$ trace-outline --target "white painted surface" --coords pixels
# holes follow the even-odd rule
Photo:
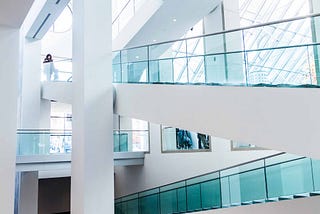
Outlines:
[[[252,160],[277,153],[274,151],[265,150],[257,151],[239,151],[231,152],[230,141],[217,138],[212,138],[212,152],[199,152],[177,153],[161,153],[161,137],[160,126],[155,124],[150,124],[150,153],[145,155],[144,166],[115,167],[115,179],[116,197],[118,197],[167,184],[203,174],[211,172]]]
[[[40,114],[41,110],[40,87],[41,82],[40,81],[41,70],[40,55],[41,44],[39,41],[31,42],[23,39],[24,43],[23,50],[22,82],[21,101],[21,107],[20,128],[24,128],[33,129],[40,128],[39,123],[41,117]],[[50,117],[49,113],[46,117]]]
[[[196,213],[203,214],[211,214],[209,213],[218,214],[268,214],[272,213],[281,214],[315,214],[320,212],[320,208],[319,203],[320,201],[320,197],[314,197],[310,198],[298,199],[293,200],[277,202],[262,204],[260,204],[245,206],[230,208],[213,210],[201,212]]]
[[[18,0],[1,0],[0,5],[0,25],[9,26],[9,27],[18,28],[21,26],[30,8],[34,1],[35,0],[26,0],[22,1]]]
[[[17,213],[22,214],[34,214],[38,213],[38,172],[23,172],[22,174],[21,172],[20,189],[19,212]]]
[[[77,214],[110,213],[114,213],[114,188],[113,149],[113,113],[112,109],[113,105],[113,93],[111,63],[112,54],[111,19],[111,0],[79,0],[73,2],[73,93],[73,142],[72,161],[71,213]]]
[[[156,12],[141,29],[133,38],[128,44],[127,47],[131,47],[136,46],[155,43],[154,40],[157,42],[161,42],[181,38],[185,33],[205,16],[222,1],[220,0],[203,0],[199,1],[191,0],[183,0],[183,4],[181,0],[164,0],[164,2],[161,6]],[[174,18],[177,21],[173,21]]]
[[[72,82],[42,82],[41,97],[42,99],[51,100],[59,102],[68,104],[72,104],[72,99],[73,93]]]
[[[229,0],[223,0],[224,19],[224,30],[227,30],[236,29],[240,27],[240,18],[239,1]]]
[[[320,104],[320,90],[307,88],[279,88],[257,87],[233,87],[205,86],[171,85],[149,85],[119,84],[115,86],[117,94],[115,113],[121,115],[153,122],[166,125],[183,128],[189,130],[256,145],[262,147],[315,158],[320,158],[320,146],[319,142],[320,136],[319,114],[317,114]]]
[[[0,123],[0,149],[1,153],[0,158],[0,175],[1,179],[0,186],[0,207],[1,213],[14,213],[14,200],[15,178],[16,139],[17,119],[18,80],[18,75],[20,67],[20,57],[19,53],[20,47],[20,32],[16,29],[0,27],[0,57],[1,61],[0,66],[0,96],[1,100]]]
[[[204,17],[204,27],[204,34],[216,33],[219,32],[223,31],[223,22],[222,15],[223,17],[222,8],[222,3],[221,3],[216,6],[216,7],[211,13]]]

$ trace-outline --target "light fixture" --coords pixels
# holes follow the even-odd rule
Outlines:
[[[172,21],[175,22],[178,20],[175,18],[173,18]]]

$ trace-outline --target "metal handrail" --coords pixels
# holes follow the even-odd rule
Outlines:
[[[261,158],[235,165],[221,169],[206,173],[201,175],[195,176],[185,179],[167,184],[160,186],[152,188],[135,193],[134,193],[117,198],[114,200],[118,200],[122,198],[129,197],[133,195],[135,195],[152,190],[157,189],[168,186],[178,183],[193,179],[198,178],[212,174],[216,173],[220,173],[222,171],[242,166],[253,163],[271,158],[276,157],[287,153],[283,152],[281,152],[276,154]],[[297,159],[304,158],[306,157],[297,157]],[[295,160],[294,158],[292,161]]]
[[[320,16],[320,13],[313,13],[315,14],[310,14],[308,15],[291,18],[287,19],[270,22],[261,24],[253,25],[245,27],[222,31],[214,33],[199,35],[201,36],[197,36],[185,38],[172,40],[162,42],[147,44],[139,46],[130,47],[125,49],[113,51],[114,52],[139,48],[157,45],[159,45],[176,42],[182,41],[199,38],[217,35],[229,33],[239,31],[241,31],[254,28],[269,26],[271,25],[284,23],[303,19],[316,17]]]

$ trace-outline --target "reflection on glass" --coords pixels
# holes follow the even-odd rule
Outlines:
[[[149,125],[147,121],[140,120],[132,118],[125,117],[117,115],[114,115],[114,152],[145,152],[149,151]]]
[[[149,149],[149,132],[148,130],[142,131],[144,130],[115,130],[113,134],[114,138],[114,152],[147,152]]]
[[[293,199],[297,197],[308,197],[311,195],[319,195],[319,185],[320,181],[319,170],[319,161],[283,153],[233,167],[167,185],[120,198],[115,200],[116,214],[121,213],[125,214],[133,212],[127,209],[129,203],[133,203],[135,211],[137,206],[140,214],[155,213],[177,213],[194,212],[204,210],[222,208],[260,203],[265,203],[271,201],[279,201],[285,198],[289,199]],[[135,202],[139,200],[138,206]]]
[[[18,130],[17,135],[17,155],[45,155],[56,154],[71,153],[72,147],[72,135],[71,131],[63,130],[59,131],[59,130],[54,131],[46,130]]]
[[[310,87],[310,85],[317,85],[320,78],[318,37],[315,31],[315,25],[320,22],[318,16],[289,21],[227,32],[220,33],[158,44],[128,49],[120,51],[121,58],[120,62],[114,60],[114,81],[138,83],[163,83],[212,84],[250,86],[254,85],[279,86],[285,86],[290,87],[299,86]]]
[[[165,151],[169,151],[196,150],[202,150],[206,151],[210,150],[210,137],[207,135],[199,133],[191,132],[186,130],[175,128],[170,127],[162,126],[162,151],[167,152]]]

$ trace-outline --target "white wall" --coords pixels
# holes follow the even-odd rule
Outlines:
[[[40,41],[31,41],[25,40],[23,51],[23,62],[22,85],[22,96],[21,109],[20,128],[36,129],[39,128],[49,128],[51,124],[47,122],[50,117],[50,108],[49,101],[41,100],[40,97],[41,81],[40,83],[41,72],[41,68],[40,53],[41,45]]]
[[[302,88],[277,88],[255,87],[237,87],[201,86],[179,85],[149,85],[119,84],[115,85],[117,96],[115,111],[116,114],[180,128],[242,142],[256,145],[262,147],[315,158],[320,158],[320,146],[319,142],[320,136],[319,114],[317,113],[320,106],[320,93],[319,89]]]
[[[198,212],[196,213],[203,214],[211,214],[209,213],[218,214],[269,214],[273,213],[282,214],[301,214],[299,213],[308,214],[315,214],[320,212],[320,208],[319,204],[320,200],[320,197],[314,197],[310,198],[298,199],[293,200],[277,202],[262,204],[260,204],[245,206],[230,208]]]
[[[16,147],[17,112],[18,86],[18,76],[20,67],[20,60],[21,58],[19,54],[20,48],[20,33],[18,29],[8,28],[0,26],[0,60],[1,58],[0,67],[0,96],[1,100],[0,117],[0,175],[1,179],[0,186],[0,207],[1,213],[14,213],[14,200],[15,178],[15,169]]]
[[[41,98],[47,100],[52,100],[68,104],[72,104],[72,95],[73,93],[72,82],[44,82],[42,83],[41,94]]]
[[[252,160],[271,155],[277,152],[268,150],[252,151],[231,151],[230,141],[217,138],[212,138],[212,152],[165,153],[161,153],[161,136],[160,125],[150,124],[150,154],[146,154],[145,157],[144,166],[115,167],[115,185],[116,197],[122,196],[163,185],[195,176],[218,170],[241,163]]]

